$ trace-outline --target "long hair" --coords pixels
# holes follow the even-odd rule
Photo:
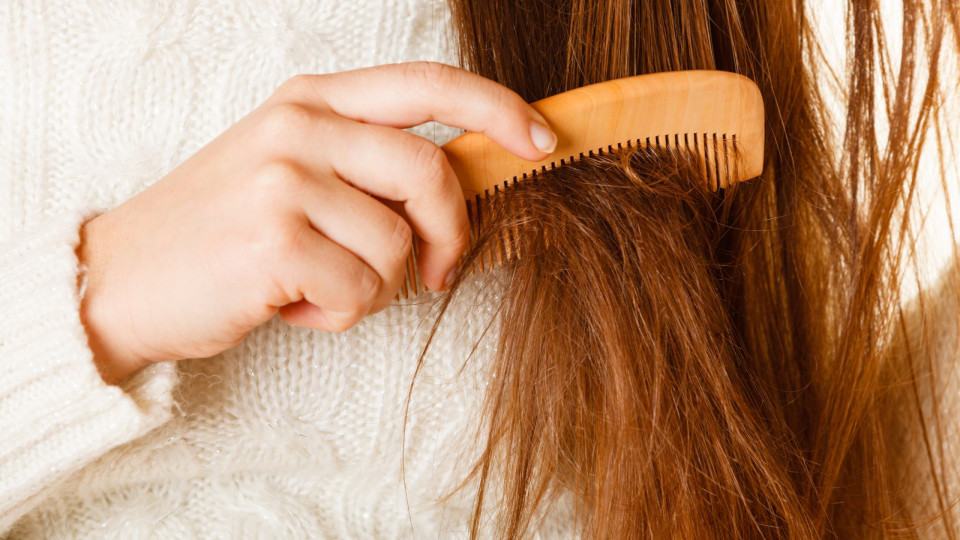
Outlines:
[[[468,269],[499,233],[513,231],[515,258],[505,267],[497,349],[486,394],[483,450],[463,486],[478,490],[471,535],[494,522],[497,537],[520,538],[535,532],[540,518],[563,493],[573,496],[577,528],[587,538],[871,538],[955,536],[952,490],[940,409],[930,395],[937,369],[908,327],[902,290],[917,260],[912,248],[920,156],[928,137],[942,135],[940,71],[947,57],[957,58],[960,11],[956,2],[904,0],[900,65],[890,65],[880,9],[875,0],[847,0],[846,13],[850,66],[834,79],[845,108],[842,129],[835,131],[815,70],[826,67],[803,0],[451,0],[463,66],[508,86],[530,101],[583,85],[636,74],[688,69],[719,69],[747,75],[761,86],[767,112],[765,169],[761,178],[711,194],[684,155],[633,150],[571,164],[525,184],[503,197],[461,266]]]

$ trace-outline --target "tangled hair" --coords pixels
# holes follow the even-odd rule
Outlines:
[[[465,484],[479,489],[471,532],[475,538],[487,520],[496,523],[498,538],[523,538],[535,532],[539,519],[562,492],[574,497],[578,530],[587,538],[956,538],[955,492],[947,437],[935,393],[938,371],[922,332],[906,332],[910,320],[931,320],[922,301],[904,312],[904,281],[919,261],[912,249],[919,159],[929,133],[942,145],[941,65],[957,57],[960,10],[955,0],[904,0],[901,63],[890,66],[879,8],[875,0],[847,0],[849,78],[834,81],[843,91],[845,128],[835,136],[814,71],[823,60],[802,0],[451,0],[464,65],[534,100],[579,86],[625,76],[680,69],[720,69],[744,74],[759,83],[768,110],[765,171],[759,178],[721,193],[710,193],[685,155],[634,150],[585,160],[551,172],[503,197],[462,266],[466,269],[504,231],[517,231],[498,320],[498,347],[485,400],[485,447]],[[957,318],[938,322],[956,334]]]

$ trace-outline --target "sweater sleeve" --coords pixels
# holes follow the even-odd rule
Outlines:
[[[75,251],[79,241],[79,229],[85,216],[78,211],[47,221],[43,226],[0,243],[0,434],[0,531],[4,531],[51,492],[60,481],[114,447],[141,436],[166,421],[172,413],[172,391],[177,382],[176,369],[172,363],[156,364],[132,376],[120,386],[106,385],[97,371],[79,315],[78,263]]]

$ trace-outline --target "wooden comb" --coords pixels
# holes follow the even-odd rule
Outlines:
[[[584,158],[636,147],[680,150],[691,153],[699,163],[701,172],[712,191],[759,176],[763,168],[764,145],[764,107],[759,89],[751,79],[733,73],[717,71],[678,71],[652,74],[613,80],[578,88],[530,104],[545,117],[558,138],[556,150],[542,161],[531,162],[509,153],[481,133],[468,132],[441,146],[463,189],[472,230],[476,231],[481,217],[479,211],[513,186],[528,178]],[[405,299],[425,291],[416,266],[416,253],[413,249],[407,264],[407,276],[397,297]],[[501,258],[480,271],[503,263]]]

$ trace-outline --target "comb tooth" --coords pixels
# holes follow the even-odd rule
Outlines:
[[[478,235],[482,229],[483,225],[484,212],[483,212],[481,196],[479,194],[475,196],[475,206],[476,220]],[[476,258],[472,272],[483,272],[483,255],[481,252]]]
[[[475,246],[478,240],[479,228],[480,227],[479,222],[478,209],[475,200],[467,200],[467,207],[468,221],[470,226],[469,239],[469,243],[470,247]],[[473,271],[473,267],[469,271],[472,275]]]
[[[720,177],[720,188],[728,188],[730,181],[730,164],[728,138],[726,132],[722,136],[722,163],[723,173]]]
[[[509,262],[513,259],[514,253],[514,244],[517,240],[517,236],[516,221],[511,226],[506,229],[507,240],[505,241],[506,247],[507,262]],[[507,193],[507,189],[514,190],[510,192],[513,196],[517,187],[517,178],[514,177],[512,186],[505,186],[505,194]],[[504,205],[511,204],[512,197],[508,194],[503,202]]]
[[[514,255],[518,260],[520,256],[519,245],[520,239],[520,231],[519,227],[527,225],[526,205],[518,204],[519,208],[520,218],[519,223],[514,224],[513,232],[514,240],[518,244],[515,244]],[[521,186],[514,186],[518,189],[524,189],[524,186],[520,185]]]
[[[470,225],[469,240],[471,245],[475,243],[477,239],[477,227],[475,205],[473,201],[467,199],[466,205],[469,227]]]
[[[708,187],[712,186],[712,182],[711,173],[709,147],[708,140],[708,134],[704,133],[701,135],[702,139],[702,148],[704,163],[705,176],[704,178],[707,183]]]
[[[708,134],[703,132],[702,137],[703,166],[705,173],[705,179],[708,186],[713,186],[713,181],[711,177],[710,164],[710,156],[708,140]]]
[[[491,241],[487,242],[487,247],[484,254],[485,265],[485,272],[496,268],[496,240],[495,236]],[[489,190],[485,190],[484,206],[486,217],[487,234],[492,234],[492,230],[490,228],[492,224],[492,218],[493,196]]]
[[[476,203],[474,200],[467,200],[466,205],[469,227],[469,242],[468,249],[475,245],[478,240],[479,228]],[[467,271],[471,274],[474,272],[472,268],[468,270],[463,268],[463,271]]]
[[[410,257],[408,256],[406,263],[406,267],[404,279],[401,285],[400,291],[398,293],[397,299],[401,299],[406,300],[409,298],[409,294],[408,283],[409,283],[411,274],[410,269]]]
[[[680,147],[679,134],[674,134],[674,148],[679,151]]]
[[[505,262],[508,263],[512,261],[516,258],[516,253],[514,247],[518,239],[516,226],[512,226],[505,230],[505,239],[504,243],[505,255]]]
[[[492,270],[495,266],[496,262],[494,250],[495,241],[493,242],[488,242],[487,247],[484,251],[484,265],[485,263],[484,271]],[[488,227],[492,217],[491,213],[492,199],[489,190],[485,190],[484,209],[487,216]]]
[[[404,283],[405,297],[406,298],[407,291],[415,297],[420,292],[418,284],[418,279],[419,275],[416,263],[416,254],[415,241],[411,246],[411,251],[410,256],[407,261],[407,278]]]
[[[415,276],[412,269],[413,251],[411,247],[411,252],[406,261],[406,266],[404,279],[400,290],[394,300],[399,300],[401,299],[406,300],[412,296],[416,296],[416,292],[411,290],[409,284],[414,282]]]
[[[513,227],[513,242],[520,242],[520,226],[526,222],[526,216],[522,213],[523,207],[521,204],[520,221],[518,222],[514,222]],[[513,255],[514,257],[519,258],[520,256],[520,251],[518,247],[517,248],[518,244],[514,244]],[[523,186],[514,186],[514,188],[519,189],[523,189]]]
[[[411,247],[411,251],[406,260],[405,267],[405,274],[399,290],[394,298],[395,301],[406,300],[412,295],[416,295],[417,294],[415,290],[411,291],[409,285],[412,282],[416,279],[415,270],[413,266],[414,253]],[[416,245],[416,238],[413,239],[412,245]]]
[[[495,235],[490,243],[490,269],[498,268],[503,263],[503,258],[500,253],[501,249],[502,235],[502,231],[496,231]],[[492,216],[494,208],[500,198],[500,193],[499,186],[494,186],[493,193],[487,199],[487,205],[488,215]]]
[[[503,237],[501,233],[497,233],[493,245],[491,246],[493,251],[492,256],[492,264],[498,267],[503,265],[503,245],[502,247]],[[499,202],[501,193],[499,186],[494,186],[494,193],[489,202],[490,202],[491,207],[498,202]]]
[[[702,178],[706,179],[707,175],[705,164],[705,156],[703,152],[700,147],[700,143],[699,142],[700,138],[699,134],[694,134],[693,139],[694,145],[693,149],[693,153],[695,157],[697,162],[697,166],[700,172]]]
[[[477,217],[477,239],[479,240],[483,231],[483,218],[485,217],[483,209],[483,195],[477,195],[474,202],[476,207]],[[470,273],[478,273],[483,272],[483,252],[478,252],[473,264],[473,268]]]
[[[506,230],[499,232],[497,238],[497,253],[498,259],[497,266],[502,267],[506,263],[507,259],[507,247],[506,249],[507,237]]]
[[[468,199],[466,202],[466,206],[469,228],[469,246],[471,247],[476,244],[477,230],[477,226],[473,201]]]
[[[521,204],[520,209],[520,219],[519,223],[515,222],[512,228],[513,238],[513,242],[519,242],[520,238],[520,232],[519,227],[526,222],[526,216],[524,212],[524,208]],[[514,189],[523,189],[523,185],[515,183],[514,185]],[[519,252],[515,247],[514,251],[514,257],[519,258]],[[515,246],[518,244],[513,244]]]
[[[731,175],[729,183],[731,184],[740,179],[740,161],[735,154],[732,158],[732,162],[733,162]],[[734,133],[731,137],[731,145],[730,152],[735,153],[737,149],[737,135]]]
[[[510,261],[512,257],[512,246],[514,239],[513,237],[514,229],[512,225],[503,231],[503,244],[506,262]],[[506,181],[504,184],[504,190],[505,198],[500,202],[502,209],[509,201],[510,197],[506,195],[510,186]],[[514,187],[516,184],[516,177],[514,177]]]
[[[488,243],[488,248],[487,253],[489,256],[489,265],[487,269],[490,270],[494,268],[498,265],[497,255],[499,239],[495,234]],[[488,191],[485,202],[486,208],[488,211],[488,220],[492,221],[492,214],[490,210],[496,197],[499,193],[498,185],[494,185],[492,193]]]
[[[416,243],[414,243],[411,248],[410,269],[409,271],[411,276],[411,286],[414,296],[426,291],[426,288],[423,284],[420,275],[419,268],[417,262],[417,256],[419,251]]]
[[[714,181],[713,185],[714,192],[720,188],[720,168],[719,164],[720,162],[718,154],[718,136],[715,132],[713,135],[712,133],[713,153]]]
[[[531,212],[530,215],[531,219],[536,226],[540,225],[537,220],[537,216],[535,212]],[[545,246],[549,246],[549,237],[546,230],[544,232]],[[603,156],[604,154],[602,147],[598,149],[598,155]],[[541,182],[546,181],[542,177],[540,180]]]

